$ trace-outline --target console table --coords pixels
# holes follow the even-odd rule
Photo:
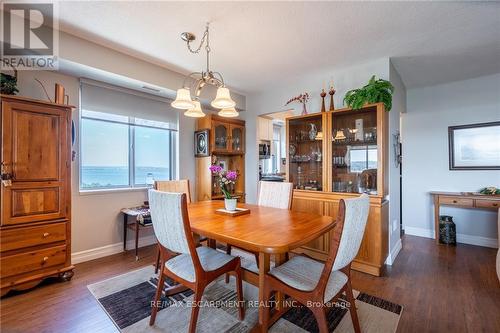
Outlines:
[[[497,211],[500,206],[500,196],[490,195],[485,195],[477,193],[467,192],[429,192],[433,196],[434,206],[435,241],[439,244],[439,226],[440,206],[446,205],[447,206],[455,206],[465,208],[488,209]]]

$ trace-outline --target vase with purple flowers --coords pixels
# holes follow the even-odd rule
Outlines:
[[[215,175],[218,183],[221,190],[224,195],[225,209],[228,211],[236,211],[237,199],[232,196],[230,189],[235,183],[238,176],[236,171],[231,170],[225,171],[221,166],[217,165],[211,165],[209,168],[211,173]]]

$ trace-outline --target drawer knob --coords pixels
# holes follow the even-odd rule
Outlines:
[[[498,203],[493,203],[492,205],[493,207],[497,207],[498,205]]]
[[[50,234],[51,233],[45,232],[43,235],[43,237],[48,237]]]
[[[453,203],[457,203],[457,200],[453,200]]]
[[[43,259],[44,264],[47,260],[48,262],[49,257],[45,256]]]

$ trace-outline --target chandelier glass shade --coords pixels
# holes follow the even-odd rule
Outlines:
[[[189,89],[185,88],[181,88],[177,90],[177,93],[176,98],[171,104],[171,106],[178,109],[190,109],[195,107],[195,104],[191,98]]]
[[[227,117],[231,118],[234,117],[238,117],[239,113],[238,112],[234,107],[229,107],[231,108],[225,108],[219,111],[218,114],[219,116],[223,117]]]
[[[190,117],[201,117],[205,116],[201,108],[200,99],[200,95],[205,86],[209,85],[217,87],[217,91],[215,99],[211,102],[211,106],[217,109],[221,109],[219,115],[227,117],[234,117],[239,114],[234,108],[237,103],[231,98],[229,89],[225,85],[222,75],[218,72],[210,71],[209,62],[209,54],[211,50],[209,43],[209,26],[207,22],[205,32],[197,49],[192,49],[190,43],[195,40],[195,35],[188,32],[181,33],[181,38],[187,42],[188,50],[192,53],[198,53],[205,43],[206,59],[206,71],[191,73],[185,77],[183,85],[177,92],[176,99],[170,104],[175,108],[188,110],[184,114]],[[187,85],[188,81],[192,81],[191,87]],[[232,108],[233,111],[226,111]]]
[[[206,114],[202,111],[200,102],[198,101],[194,101],[195,107],[187,110],[184,114],[185,116],[199,118],[204,117]]]

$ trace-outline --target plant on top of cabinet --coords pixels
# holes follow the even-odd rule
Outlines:
[[[308,102],[310,97],[308,93],[306,92],[292,98],[286,102],[285,107],[293,102],[298,102],[302,104],[303,106],[302,114],[300,115],[307,115],[306,103]]]
[[[351,108],[356,110],[362,108],[366,104],[372,104],[381,102],[384,103],[386,111],[390,111],[392,107],[392,95],[394,91],[394,87],[389,81],[382,79],[376,79],[376,75],[373,75],[367,84],[361,88],[348,91],[344,98],[344,102]]]

